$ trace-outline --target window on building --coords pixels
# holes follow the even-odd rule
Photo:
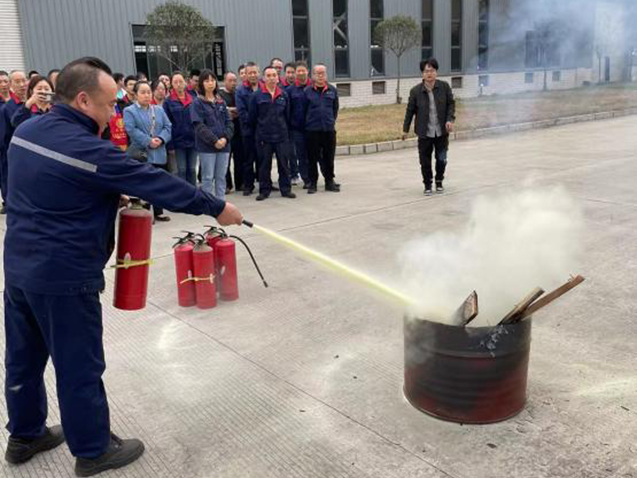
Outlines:
[[[525,83],[528,84],[533,84],[534,82],[534,73],[532,72],[529,72],[525,73]]]
[[[372,94],[375,95],[382,95],[386,94],[386,82],[384,81],[376,81],[372,82]]]
[[[293,27],[294,47],[295,61],[303,60],[309,64],[311,60],[310,46],[309,11],[308,0],[292,0]]]
[[[451,71],[462,71],[462,0],[451,0]]]
[[[462,89],[463,87],[463,77],[452,77],[451,80],[451,87],[454,89]]]
[[[350,77],[349,52],[348,16],[348,0],[333,0],[333,35],[334,53],[335,77]]]
[[[526,32],[525,45],[525,64],[526,68],[538,68],[542,67],[546,68],[559,66],[561,63],[561,58],[560,49],[561,45],[560,38],[547,26],[543,26],[542,31],[532,30]]]
[[[484,70],[488,69],[488,56],[489,34],[489,0],[479,0],[479,15],[478,48],[478,70]]]
[[[479,78],[479,86],[485,87],[489,86],[489,79],[490,81],[489,75],[480,75]]]
[[[553,71],[552,74],[552,81],[555,82],[560,82],[561,80],[561,71],[557,70],[559,71]]]
[[[426,60],[433,56],[433,0],[422,0],[422,15],[421,19],[422,23],[422,33],[421,54],[421,59]]]
[[[135,62],[135,71],[144,73],[150,78],[157,78],[161,72],[170,72],[177,69],[174,63],[168,60],[162,51],[160,46],[148,45],[146,38],[144,25],[132,25],[133,37],[133,42]],[[215,33],[214,37],[207,46],[205,55],[197,59],[190,64],[188,68],[193,69],[202,69],[206,68],[211,69],[220,79],[226,71],[225,64],[224,27],[217,27]],[[179,52],[177,46],[170,47],[170,56],[173,62],[177,61]]]
[[[370,27],[371,49],[371,76],[381,76],[385,74],[384,52],[381,46],[379,45],[375,36],[375,30],[379,23],[383,22],[384,16],[384,0],[370,0]]]
[[[341,97],[347,97],[351,96],[351,84],[349,83],[340,83],[336,85],[338,96]]]

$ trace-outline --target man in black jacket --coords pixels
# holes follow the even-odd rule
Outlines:
[[[435,148],[436,168],[435,180],[436,186],[436,192],[440,193],[444,191],[443,183],[446,166],[449,141],[449,133],[453,131],[455,116],[455,102],[451,88],[448,84],[437,79],[437,73],[439,65],[436,59],[431,59],[421,62],[420,67],[423,78],[422,84],[417,85],[411,89],[403,126],[403,140],[406,139],[414,115],[416,116],[415,131],[418,137],[418,145],[422,176],[425,187],[424,195],[431,195],[433,175],[431,163],[431,155]]]

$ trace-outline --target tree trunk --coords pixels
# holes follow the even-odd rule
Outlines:
[[[543,91],[547,91],[548,90],[547,79],[547,70],[545,67],[544,71],[543,86]]]
[[[401,56],[397,56],[397,61],[398,65],[397,72],[398,73],[397,78],[396,100],[396,104],[401,104],[402,100],[402,99],[400,95],[400,90],[401,70]]]

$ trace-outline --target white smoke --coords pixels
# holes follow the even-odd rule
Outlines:
[[[578,272],[583,215],[580,207],[563,187],[527,189],[494,197],[479,197],[473,205],[469,222],[460,233],[440,232],[409,243],[400,254],[404,290],[418,300],[419,306],[415,313],[418,317],[446,322],[473,290],[478,292],[480,313],[474,325],[494,324],[536,287],[541,287],[547,292],[565,282],[571,274]]]

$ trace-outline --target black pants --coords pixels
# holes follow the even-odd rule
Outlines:
[[[447,162],[447,156],[449,141],[447,136],[433,138],[421,137],[418,140],[418,148],[422,175],[424,184],[426,188],[431,188],[433,178],[432,163],[432,153],[435,148],[435,158],[436,160],[435,173],[436,171],[435,180],[437,184],[443,183]]]
[[[259,192],[264,195],[269,196],[272,190],[271,172],[273,155],[276,154],[279,180],[279,187],[282,194],[290,193],[291,189],[290,171],[288,161],[288,150],[289,146],[288,142],[272,143],[259,142],[258,149],[260,150],[261,162],[259,170]]]
[[[336,144],[336,131],[307,131],[306,136],[308,159],[308,172],[310,183],[316,186],[318,179],[318,167],[320,164],[320,169],[326,183],[333,182],[334,178],[334,163]]]
[[[240,135],[236,135],[231,141],[231,155],[228,162],[228,169],[226,177],[226,184],[229,189],[236,188],[236,192],[243,189],[244,159],[243,161],[244,155],[243,141]],[[230,166],[233,161],[234,165],[233,169],[234,177],[234,183],[233,180],[233,175],[230,170]]]
[[[257,149],[257,143],[254,135],[247,136],[243,136],[243,183],[244,190],[248,190],[252,191],[254,188],[254,182],[259,173],[260,159],[260,155]]]
[[[153,214],[155,218],[159,216],[163,215],[164,211],[162,207],[158,206],[157,206],[153,204],[152,206]],[[157,164],[153,164],[154,167],[166,171],[168,171],[167,167],[168,165],[167,164],[161,165]]]

